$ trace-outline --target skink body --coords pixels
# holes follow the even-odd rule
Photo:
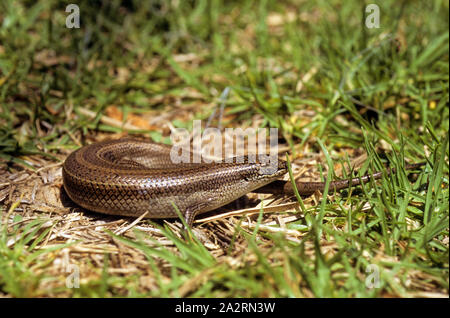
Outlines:
[[[265,193],[293,194],[292,182],[276,181],[288,171],[285,161],[278,161],[278,169],[270,174],[261,173],[261,163],[233,163],[173,164],[170,159],[170,146],[128,138],[95,143],[78,149],[68,156],[63,165],[63,182],[65,190],[69,197],[80,206],[93,211],[108,214],[138,217],[145,213],[147,218],[171,218],[179,217],[174,207],[175,205],[183,215],[190,226],[196,215],[222,206],[254,190]],[[382,177],[381,171],[374,174],[348,180],[331,181],[330,192],[367,182],[371,178],[377,179]],[[299,194],[303,196],[309,195],[325,187],[325,182],[296,182]],[[423,164],[405,165],[405,169],[417,168]],[[388,174],[393,171],[388,169]]]
[[[261,163],[222,163],[200,164],[172,164],[170,158],[170,146],[125,138],[117,140],[105,141],[80,148],[68,156],[63,166],[63,182],[66,193],[77,204],[92,211],[110,214],[129,216],[139,216],[146,212],[147,218],[171,218],[178,217],[174,205],[184,214],[188,223],[192,222],[195,215],[215,209],[275,180],[287,172],[286,163],[280,161],[277,170],[271,174],[261,174]]]

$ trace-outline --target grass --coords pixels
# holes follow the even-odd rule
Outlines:
[[[364,25],[366,3],[330,1],[189,1],[155,2],[121,1],[80,3],[81,29],[65,28],[66,6],[71,1],[5,1],[0,6],[0,295],[18,297],[54,296],[59,297],[392,297],[448,297],[449,151],[449,61],[448,2],[379,1],[381,28],[368,30]],[[58,165],[74,149],[87,142],[128,133],[142,135],[159,142],[169,142],[167,125],[192,128],[192,119],[207,119],[220,103],[224,105],[224,115],[220,123],[216,119],[212,125],[227,127],[278,127],[281,142],[289,146],[288,157],[293,165],[306,167],[313,179],[347,178],[356,157],[367,154],[358,171],[365,173],[383,169],[385,163],[398,169],[398,174],[337,194],[326,190],[324,195],[300,199],[298,211],[263,214],[256,218],[232,218],[195,226],[194,231],[199,240],[179,237],[174,221],[151,223],[143,220],[138,227],[119,235],[120,227],[133,221],[88,214],[62,205],[58,198],[61,184]],[[411,181],[402,169],[405,161],[428,163]],[[79,288],[67,288],[68,264],[75,264],[80,272]]]

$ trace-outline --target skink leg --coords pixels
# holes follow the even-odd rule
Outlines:
[[[192,228],[193,222],[199,210],[200,209],[187,208],[184,214],[185,221],[188,227],[191,228]]]
[[[193,223],[196,216],[200,211],[205,211],[205,208],[207,208],[209,204],[213,199],[214,198],[209,198],[204,201],[187,208],[184,214],[184,216],[186,223],[189,228],[192,228]]]

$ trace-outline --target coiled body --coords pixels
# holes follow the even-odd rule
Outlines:
[[[199,164],[173,164],[170,158],[170,146],[128,138],[124,139],[105,141],[83,147],[70,154],[64,163],[62,172],[65,191],[74,202],[87,209],[97,212],[109,214],[138,217],[145,213],[146,218],[169,218],[178,217],[174,204],[184,216],[190,226],[196,215],[222,206],[254,190],[263,193],[294,195],[291,182],[277,180],[288,171],[285,161],[278,161],[277,169],[270,174],[261,173],[262,163],[221,163]],[[380,179],[384,172],[376,172],[369,175],[330,182],[329,187],[330,191],[336,191],[365,183],[372,179]],[[317,191],[323,191],[326,182],[296,182],[296,187],[300,196],[307,196]],[[406,164],[403,169],[416,169],[424,165],[424,163]],[[388,168],[385,173],[390,174],[395,170]]]
[[[187,215],[190,223],[196,214],[209,211],[224,205],[278,178],[287,172],[285,162],[280,162],[277,172],[269,175],[261,175],[259,163],[172,164],[170,158],[170,146],[128,138],[116,140],[104,141],[80,148],[68,156],[63,166],[63,182],[66,193],[76,203],[82,207],[97,212],[116,215],[139,216],[146,212],[147,218],[170,218],[178,216],[173,205],[177,207],[181,213]]]

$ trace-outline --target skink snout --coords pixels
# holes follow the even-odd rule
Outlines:
[[[265,175],[267,177],[276,177],[284,175],[288,171],[287,164],[285,161],[280,160],[277,158],[274,159],[276,160],[272,160],[264,163],[260,163],[260,167],[259,172],[261,175]]]

